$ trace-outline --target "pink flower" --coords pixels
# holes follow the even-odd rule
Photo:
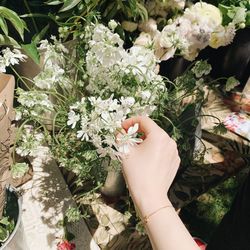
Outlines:
[[[74,250],[76,246],[75,245],[74,243],[70,243],[69,241],[65,240],[63,240],[63,241],[57,244],[57,250]]]

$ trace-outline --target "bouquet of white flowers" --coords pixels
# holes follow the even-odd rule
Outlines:
[[[123,154],[129,154],[129,147],[141,142],[137,132],[138,126],[132,127],[117,140],[116,134],[122,130],[122,122],[129,117],[139,115],[151,116],[163,126],[176,140],[183,139],[183,145],[187,142],[180,131],[178,118],[186,107],[182,102],[183,98],[191,95],[197,97],[194,102],[198,103],[205,97],[201,94],[204,83],[201,78],[209,73],[212,68],[205,62],[199,62],[181,78],[176,79],[174,84],[158,74],[158,61],[152,48],[135,45],[128,49],[124,49],[124,43],[118,34],[114,32],[115,22],[111,21],[110,28],[98,23],[94,24],[87,22],[85,30],[74,43],[74,48],[71,52],[56,38],[52,37],[51,42],[45,40],[40,43],[40,50],[43,54],[43,70],[31,80],[34,86],[25,89],[17,88],[18,101],[20,105],[16,108],[16,119],[20,121],[20,131],[17,136],[16,152],[24,156],[40,157],[41,161],[47,161],[50,156],[49,150],[45,147],[45,142],[50,149],[52,156],[58,161],[59,165],[75,173],[79,178],[79,184],[88,179],[103,181],[105,177],[103,165],[108,165],[111,159],[113,165],[119,165],[119,157]],[[25,78],[20,78],[25,84]]]

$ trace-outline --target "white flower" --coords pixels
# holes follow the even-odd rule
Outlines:
[[[134,45],[137,45],[146,47],[150,47],[153,43],[153,41],[150,34],[143,32],[141,32],[139,36],[140,37],[137,37],[134,43]]]
[[[213,30],[222,23],[222,16],[220,10],[215,6],[214,5],[203,2],[198,2],[190,7],[190,8],[185,9],[184,15],[183,17],[188,19],[190,20],[192,24],[197,24],[205,29],[210,29],[211,32]]]
[[[22,114],[21,110],[15,109],[15,120],[17,121],[21,120],[22,116]]]
[[[105,112],[101,113],[101,116],[104,126],[107,129],[112,133],[113,133],[117,130],[116,129],[121,127],[121,122],[123,119],[123,113],[121,112],[110,113],[108,112]]]
[[[213,5],[202,2],[202,3],[199,2],[186,9],[183,15],[177,18],[163,28],[162,32],[158,34],[154,37],[154,44],[156,57],[162,60],[167,60],[172,57],[173,57],[177,50],[185,59],[192,61],[198,56],[199,51],[203,49],[208,46],[213,32],[215,32],[222,23],[222,17],[219,9]]]
[[[23,130],[21,138],[19,139],[17,143],[18,145],[16,148],[16,152],[21,156],[37,156],[39,153],[38,147],[41,146],[44,141],[44,136],[43,134],[38,132],[33,129],[33,126],[29,125],[25,125]]]
[[[89,42],[90,48],[87,54],[86,60],[87,64],[87,68],[89,75],[93,75],[100,74],[100,71],[102,71],[102,67],[106,68],[110,67],[116,64],[120,61],[125,51],[123,48],[123,41],[118,34],[115,34],[110,30],[106,27],[104,25],[98,24],[95,28],[93,33],[92,40]],[[100,65],[101,67],[99,67],[99,63]]]
[[[138,129],[139,129],[139,124],[136,123],[136,124],[128,129],[127,133],[121,134],[120,133],[118,137],[117,135],[117,146],[118,150],[122,155],[126,155],[130,152],[130,148],[142,142],[143,142],[143,140],[139,138],[136,138]]]
[[[151,96],[151,92],[148,90],[144,90],[143,92],[142,90],[140,94],[143,100],[148,100]]]
[[[45,115],[43,114],[47,114],[49,115],[53,110],[53,105],[49,99],[48,95],[42,92],[34,90],[26,91],[20,88],[19,87],[16,91],[18,95],[18,101],[22,106],[18,109],[23,113],[21,114],[29,113],[35,116],[39,117]]]
[[[68,114],[68,118],[67,125],[70,126],[72,127],[70,128],[75,128],[76,124],[80,119],[80,115],[75,113],[72,109]]]
[[[134,105],[135,101],[134,97],[126,97],[126,98],[122,96],[120,99],[120,101],[123,106],[130,107]]]
[[[211,37],[209,41],[209,45],[213,48],[217,48],[221,46],[225,46],[231,44],[235,36],[236,30],[235,25],[232,23],[231,23],[224,27],[222,25],[218,26],[216,30],[211,34]]]
[[[163,28],[162,32],[156,35],[154,39],[155,47],[155,51],[156,57],[160,59],[161,60],[167,60],[172,57],[173,57],[176,51],[177,50],[181,52],[182,53],[187,50],[189,44],[187,39],[189,34],[191,33],[191,23],[187,20],[181,17],[182,18],[178,18],[172,23],[167,25]]]
[[[6,49],[2,49],[1,54],[2,52],[2,57],[0,54],[0,72],[6,72],[6,70],[5,68],[11,65],[13,65],[17,64],[21,61],[26,61],[24,60],[28,57],[27,56],[23,54],[17,49],[9,50],[11,49],[7,47]]]
[[[115,29],[118,25],[118,23],[114,20],[113,19],[109,21],[108,26],[111,30],[115,30]]]
[[[81,120],[81,130],[77,131],[77,138],[81,138],[82,142],[84,140],[88,141],[89,140],[88,129],[88,119],[86,117],[82,117]]]
[[[62,85],[66,85],[68,84],[64,84],[65,79],[63,77],[64,73],[64,69],[63,69],[59,66],[57,64],[53,64],[48,67],[48,66],[45,67],[43,71],[42,71],[33,79],[36,86],[42,89],[50,89],[57,86],[56,85],[56,84],[60,84],[62,81]]]
[[[155,33],[156,31],[157,33],[157,25],[156,21],[152,18],[149,18],[149,20],[144,22],[141,22],[138,27],[140,31],[150,34],[152,37]]]
[[[54,44],[50,43],[46,40],[41,40],[39,49],[43,52],[43,60],[44,64],[43,69],[38,75],[34,77],[34,82],[36,86],[42,89],[49,89],[56,88],[60,86],[64,88],[72,88],[71,81],[69,78],[65,76],[65,68],[66,63],[65,58],[65,54],[69,53],[68,49],[59,41],[52,35],[52,39]]]

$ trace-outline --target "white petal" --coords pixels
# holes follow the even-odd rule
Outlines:
[[[118,149],[120,153],[127,154],[130,152],[130,148],[129,150],[130,146],[129,144],[124,144],[120,146],[119,147]]]
[[[137,123],[135,124],[133,125],[135,126],[131,126],[128,130],[127,133],[128,135],[132,135],[136,133],[137,132],[139,128],[139,124]]]

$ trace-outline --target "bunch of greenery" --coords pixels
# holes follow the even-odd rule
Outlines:
[[[202,195],[195,201],[185,207],[181,212],[181,216],[185,223],[187,224],[189,229],[192,234],[205,240],[208,242],[212,234],[219,224],[224,216],[229,210],[230,208],[236,193],[243,180],[245,175],[236,176],[231,177],[220,184],[214,188],[211,189],[206,193]]]
[[[24,36],[24,30],[27,29],[25,22],[19,17],[17,13],[12,10],[7,8],[3,6],[0,6],[0,28],[3,34],[0,34],[0,45],[13,45],[17,47],[19,47],[20,46],[18,42],[13,38],[9,35],[9,27],[7,21],[13,26],[16,32],[17,32],[23,42]]]
[[[2,217],[2,219],[0,221],[0,247],[1,245],[1,244],[5,242],[9,237],[10,233],[14,230],[14,225],[15,227],[14,221],[9,219],[9,217]]]

